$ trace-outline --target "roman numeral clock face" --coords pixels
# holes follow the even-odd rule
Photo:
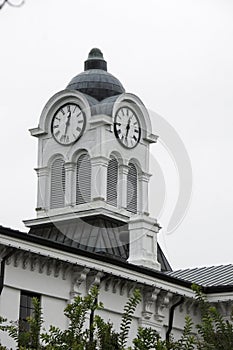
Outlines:
[[[121,107],[117,112],[115,116],[114,127],[114,132],[116,137],[121,144],[125,147],[130,149],[135,147],[138,143],[140,139],[141,134],[141,130],[140,126],[139,121],[135,113],[131,108],[127,107]]]
[[[79,106],[73,103],[69,103],[64,105],[58,109],[53,118],[51,128],[53,136],[57,142],[63,145],[70,145],[77,141],[81,136],[85,127],[85,116]]]

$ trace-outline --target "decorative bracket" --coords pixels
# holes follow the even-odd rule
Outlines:
[[[160,289],[156,288],[145,288],[143,292],[143,308],[142,315],[144,319],[149,320],[153,314],[154,313],[154,309],[155,303],[158,297],[159,292],[160,294]]]
[[[86,281],[86,286],[87,292],[89,291],[91,287],[95,285],[95,286],[99,286],[101,281],[101,279],[104,275],[104,273],[99,271],[91,271],[90,273],[89,271]]]
[[[155,318],[158,322],[162,322],[165,316],[164,313],[164,309],[168,308],[169,305],[173,297],[173,294],[170,292],[165,291],[161,291],[157,299],[156,306],[156,311]]]
[[[75,296],[80,294],[80,287],[82,283],[86,281],[87,275],[88,274],[90,270],[89,268],[81,267],[74,267],[73,271],[72,272],[72,281],[70,295],[71,301]]]

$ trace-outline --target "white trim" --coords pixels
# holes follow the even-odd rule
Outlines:
[[[194,298],[194,292],[191,290],[185,287],[173,284],[168,281],[161,281],[160,279],[137,272],[139,271],[128,270],[124,268],[99,260],[88,257],[83,256],[79,256],[75,254],[58,250],[51,247],[42,247],[35,243],[31,242],[25,242],[15,238],[7,237],[0,235],[1,244],[23,250],[29,251],[33,253],[56,259],[76,265],[79,265],[103,272],[120,278],[124,278],[129,280],[135,282],[145,285],[154,287],[168,291],[176,294],[186,296],[184,297]]]

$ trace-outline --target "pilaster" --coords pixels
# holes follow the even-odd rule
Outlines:
[[[40,168],[36,168],[35,170],[37,174],[38,180],[37,202],[37,208],[36,208],[38,215],[41,210],[45,210],[48,209],[49,205],[49,195],[50,191],[48,189],[48,183],[49,171],[48,167],[42,167]]]
[[[159,230],[159,226],[156,220],[149,217],[145,215],[132,216],[129,222],[129,255],[128,262],[136,265],[145,266],[152,269],[160,270],[160,265],[157,259],[157,234]]]
[[[126,165],[122,164],[120,165],[119,166],[119,207],[125,209],[127,209],[127,177],[129,169],[130,168]]]
[[[72,162],[69,162],[65,163],[65,206],[70,206],[74,204],[75,202],[76,184],[74,187],[74,179],[75,167],[76,163]]]
[[[105,201],[106,200],[107,180],[107,168],[109,159],[103,156],[98,156],[91,159],[92,172],[91,177],[91,199],[95,201],[96,200],[101,200]]]
[[[138,176],[139,186],[139,194],[138,209],[140,213],[148,215],[149,208],[148,205],[148,187],[151,174],[143,172]]]

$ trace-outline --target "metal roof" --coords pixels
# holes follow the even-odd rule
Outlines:
[[[232,263],[227,265],[223,265],[206,267],[183,269],[175,271],[171,271],[166,272],[167,275],[175,277],[183,280],[189,282],[195,283],[199,285],[204,287],[227,286],[233,286],[233,267]]]
[[[126,261],[127,261],[129,254],[129,237],[128,224],[123,223],[107,219],[107,218],[96,217],[91,219],[76,219],[69,222],[62,222],[52,223],[36,226],[30,229],[29,235],[40,237],[50,241],[56,242],[68,246],[86,251],[95,253]],[[161,271],[170,271],[171,267],[159,245],[157,245],[158,262],[161,264]]]
[[[119,80],[111,74],[107,72],[107,62],[104,60],[102,52],[99,49],[95,48],[89,52],[88,58],[85,62],[84,67],[85,71],[79,74],[72,79],[68,84],[67,89],[76,90],[91,96],[99,101],[109,97],[121,94],[125,92],[124,88]]]
[[[137,273],[163,281],[166,283],[170,283],[176,287],[184,287],[190,289],[193,282],[197,283],[201,281],[194,281],[194,278],[188,276],[188,279],[177,277],[178,274],[187,271],[191,272],[205,269],[209,269],[209,273],[211,276],[211,268],[213,272],[220,267],[225,273],[227,269],[229,273],[233,270],[233,265],[219,266],[208,268],[189,269],[172,272],[157,271],[149,268],[128,263],[128,262],[122,259],[114,259],[112,255],[101,254],[80,249],[72,246],[68,246],[63,243],[50,240],[39,236],[33,235],[4,227],[0,225],[0,234],[2,237],[9,238],[9,247],[13,247],[11,241],[12,237],[15,243],[16,240],[20,246],[15,249],[21,249],[21,243],[26,242],[35,244],[38,248],[49,247],[58,251],[67,252],[73,254],[77,254],[77,256],[86,257],[91,260],[92,259],[105,262],[112,265],[123,268],[133,273]],[[217,286],[217,281],[215,285],[203,287],[203,292],[207,294],[216,293],[222,293],[233,292],[233,284],[224,284],[218,285]],[[0,246],[2,244],[7,245],[0,240]],[[31,248],[27,250],[31,252]]]
[[[72,79],[68,85],[66,89],[77,90],[91,96],[100,101],[108,97],[121,94],[125,92],[125,90],[119,80],[111,74],[103,70],[99,69],[93,69],[91,70],[85,71],[79,74]]]
[[[121,233],[125,231],[125,226],[120,223],[101,218],[85,219],[77,219],[71,221],[51,223],[30,228],[29,235],[35,235],[49,240],[55,242],[61,243],[68,246],[91,252],[110,255],[124,260],[128,259],[128,243],[121,241]]]

